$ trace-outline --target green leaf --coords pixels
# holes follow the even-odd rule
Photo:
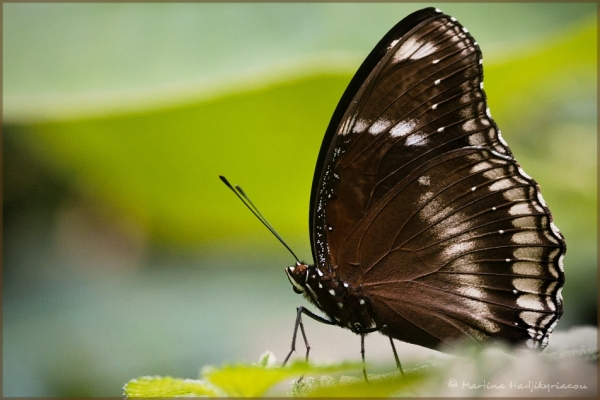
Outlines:
[[[218,239],[231,234],[250,236],[263,229],[240,207],[232,207],[232,196],[222,185],[217,176],[222,173],[243,186],[285,237],[305,231],[306,209],[314,164],[323,132],[339,97],[350,78],[351,74],[315,74],[293,77],[255,90],[243,91],[208,100],[139,113],[9,126],[4,137],[37,154],[47,168],[62,176],[81,192],[107,205],[122,218],[145,228],[151,238],[161,242],[193,245],[201,241]],[[527,109],[527,121],[544,110],[544,99],[594,99],[596,59],[596,24],[586,22],[559,41],[553,40],[539,44],[518,58],[485,64],[486,86],[492,112],[498,123],[509,133],[505,134],[524,168],[529,165],[527,155],[520,152],[510,133],[525,116],[522,110]],[[534,155],[541,173],[534,176],[542,185],[549,201],[556,197],[548,187],[553,182],[572,181],[554,178],[559,174],[589,175],[595,165],[564,160],[568,165],[544,161],[556,159],[556,154],[549,151]],[[592,148],[596,136],[585,134],[585,148]],[[546,136],[535,142],[544,146],[554,142]],[[537,132],[527,131],[527,138]],[[581,98],[580,91],[588,93]]]
[[[307,397],[386,397],[415,396],[414,385],[421,381],[425,375],[425,369],[418,371],[407,371],[403,377],[397,372],[387,374],[383,375],[369,374],[367,383],[363,378],[343,376],[338,379],[335,379],[329,376],[323,376],[319,378],[307,378],[292,384],[292,392],[296,397],[300,396]]]
[[[286,367],[275,365],[275,358],[271,352],[267,352],[261,356],[257,364],[227,364],[220,367],[206,366],[202,368],[200,380],[182,379],[176,379],[169,377],[143,377],[129,381],[124,387],[125,393],[128,397],[169,397],[192,396],[209,396],[256,397],[265,395],[276,384],[287,378],[299,378],[306,374],[331,374],[351,370],[357,370],[361,368],[361,364],[344,363],[328,365],[313,365],[300,361],[295,362]]]
[[[286,379],[292,378],[290,395],[297,397],[389,397],[444,396],[497,394],[528,395],[529,391],[515,387],[515,383],[526,385],[534,380],[544,384],[565,383],[578,385],[577,389],[561,392],[572,395],[589,395],[593,389],[591,382],[595,382],[596,372],[594,362],[598,360],[597,331],[596,327],[577,327],[565,332],[555,332],[555,336],[544,353],[526,351],[521,353],[501,344],[485,346],[464,345],[453,350],[456,356],[431,359],[406,368],[404,377],[395,371],[384,374],[368,374],[369,382],[365,382],[360,373],[363,364],[347,363],[320,365],[297,362],[285,367],[275,365],[275,358],[270,352],[264,353],[256,364],[231,364],[218,367],[203,367],[200,380],[189,380],[155,377],[144,377],[132,380],[125,385],[125,394],[130,397],[222,396],[237,397],[255,397],[271,395],[275,385]],[[346,372],[356,373],[356,376],[338,376]],[[493,383],[492,389],[481,382]]]
[[[3,6],[3,117],[7,120],[23,115],[45,118],[54,112],[72,113],[73,109],[97,111],[97,108],[118,110],[165,101],[159,94],[180,100],[197,91],[205,93],[224,83],[236,89],[247,74],[273,76],[272,66],[296,68],[316,59],[323,65],[339,64],[340,56],[354,59],[358,63],[382,35],[402,17],[422,6],[406,3],[343,4],[339,3],[284,4],[204,3],[151,4],[129,3],[7,3]],[[460,4],[447,3],[442,8],[465,24],[486,47],[522,43],[547,32],[558,31],[587,13],[595,13],[595,4],[568,3]],[[511,21],[510,29],[498,21]]]
[[[125,396],[132,398],[161,397],[198,397],[203,396],[216,397],[222,395],[218,390],[208,383],[202,380],[182,379],[178,379],[169,377],[151,376],[147,376],[130,380],[124,387],[124,392]]]
[[[284,379],[293,377],[298,378],[304,374],[332,373],[361,368],[360,364],[349,364],[347,363],[321,366],[317,365],[312,365],[302,362],[296,362],[288,367],[270,367],[257,364],[253,365],[240,364],[226,365],[220,368],[207,367],[202,371],[203,378],[218,387],[230,396],[256,397],[265,395],[270,388]]]

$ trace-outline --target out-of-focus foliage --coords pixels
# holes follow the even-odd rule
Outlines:
[[[399,397],[455,396],[468,397],[549,395],[572,396],[594,396],[597,392],[596,369],[595,364],[598,358],[597,331],[594,327],[570,330],[559,338],[560,344],[542,355],[530,352],[516,356],[509,354],[508,348],[499,345],[486,348],[466,347],[454,350],[459,356],[443,361],[425,362],[420,365],[407,367],[403,376],[397,371],[380,374],[369,374],[369,383],[357,375],[361,364],[346,364],[320,365],[297,362],[287,367],[277,366],[273,355],[268,352],[264,354],[258,364],[249,365],[245,364],[227,365],[220,367],[204,367],[200,380],[176,379],[168,377],[143,377],[131,380],[123,387],[126,397],[187,397],[191,396],[226,397],[256,397],[268,395],[291,395],[295,397]],[[287,391],[275,386],[278,382],[296,377]],[[354,373],[350,377],[339,373]]]
[[[29,118],[44,119],[68,115],[86,115],[148,108],[149,104],[170,105],[175,100],[187,102],[195,96],[221,95],[224,89],[239,91],[241,86],[261,86],[260,76],[273,78],[283,70],[299,72],[325,65],[351,72],[386,31],[404,16],[425,6],[421,3],[342,4],[338,3],[284,4],[212,3],[146,4],[124,3],[6,3],[3,7],[3,74],[4,118],[13,121]],[[553,3],[516,3],[510,4],[444,3],[441,10],[460,19],[485,47],[486,54],[506,54],[521,46],[530,47],[531,43],[561,32],[583,16],[594,16],[597,8],[595,4]]]
[[[216,177],[223,173],[235,182],[241,183],[284,232],[301,232],[306,229],[308,195],[316,156],[324,129],[339,97],[352,75],[316,75],[286,80],[260,89],[237,93],[211,100],[133,114],[25,124],[9,129],[10,138],[35,152],[52,170],[71,179],[80,190],[111,205],[123,215],[146,227],[153,239],[175,243],[191,243],[238,234],[254,233],[260,227],[236,208],[230,194]],[[596,54],[584,51],[596,47],[596,25],[587,23],[559,40],[549,42],[507,62],[486,64],[486,85],[492,111],[522,165],[543,164],[533,175],[541,184],[552,206],[560,207],[560,196],[553,195],[564,187],[572,174],[585,180],[586,186],[575,188],[582,198],[594,192],[592,162],[580,162],[583,157],[569,158],[561,157],[562,148],[552,144],[571,134],[569,130],[550,132],[540,129],[531,129],[537,147],[550,147],[550,151],[520,149],[511,132],[558,107],[562,109],[583,92],[592,101],[595,86]],[[577,148],[590,149],[596,138],[582,133],[593,121],[587,120],[582,126],[575,121],[563,122],[577,125]],[[581,223],[558,215],[558,225],[572,224],[581,233]],[[588,215],[594,208],[576,211]],[[593,234],[590,225],[586,233]],[[594,201],[587,201],[588,208]]]

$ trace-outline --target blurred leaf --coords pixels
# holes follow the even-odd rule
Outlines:
[[[36,119],[111,110],[116,113],[125,108],[131,110],[190,98],[191,94],[213,95],[224,86],[234,90],[249,83],[243,81],[244,77],[260,75],[272,78],[275,70],[297,70],[307,66],[307,61],[330,67],[346,62],[344,68],[354,69],[376,41],[402,16],[424,6],[417,3],[309,3],[265,4],[251,3],[173,3],[169,4],[103,3],[5,3],[3,9],[3,119],[14,121],[29,117]],[[596,14],[595,4],[568,3],[459,4],[445,3],[442,10],[455,16],[473,31],[489,52],[498,47],[513,46],[562,29],[583,16]],[[510,29],[506,29],[506,21],[510,21]]]
[[[597,45],[597,25],[594,19],[582,23],[567,34],[549,36],[544,42],[526,49],[518,49],[513,54],[509,53],[489,64],[484,63],[486,91],[492,94],[490,105],[497,117],[510,125],[511,117],[517,116],[516,120],[540,108],[537,104],[547,105],[550,101],[563,101],[582,91],[589,92],[595,90],[597,58],[597,54],[594,50]]]
[[[369,380],[367,383],[363,378],[342,376],[339,380],[328,376],[322,376],[320,379],[308,378],[300,382],[294,382],[292,385],[292,392],[295,397],[379,397],[393,397],[408,396],[413,397],[417,395],[411,388],[426,376],[426,369],[422,369],[418,371],[407,371],[404,376],[400,376],[397,372],[383,375],[369,374]]]
[[[164,397],[197,396],[259,397],[263,395],[281,380],[292,377],[299,377],[304,374],[333,373],[361,368],[361,365],[345,363],[330,365],[310,365],[304,362],[296,362],[284,367],[274,365],[274,357],[269,352],[262,356],[257,364],[245,364],[225,365],[221,367],[203,367],[201,380],[175,379],[168,377],[143,377],[129,381],[124,387],[125,395],[129,397]]]
[[[223,186],[216,176],[223,174],[235,183],[241,183],[253,199],[284,235],[305,231],[308,199],[314,164],[322,135],[337,101],[351,75],[317,75],[289,80],[259,89],[229,95],[211,100],[143,113],[41,123],[7,127],[6,136],[33,151],[51,168],[72,181],[81,191],[110,205],[123,217],[145,226],[155,240],[192,244],[233,234],[247,235],[261,229]],[[527,52],[526,57],[495,65],[486,65],[486,82],[492,110],[500,125],[504,126],[530,116],[521,110],[535,110],[535,103],[547,96],[568,96],[576,81],[582,81],[578,88],[595,83],[596,63],[596,25],[587,22],[560,41],[552,40]],[[573,171],[549,162],[544,167],[546,176],[551,177]],[[545,194],[551,192],[544,182]],[[557,77],[577,77],[570,79],[557,79]]]
[[[361,365],[345,363],[326,366],[312,365],[302,362],[296,362],[288,367],[238,364],[232,365],[226,365],[220,368],[203,368],[203,374],[204,378],[225,392],[228,396],[257,397],[265,395],[273,386],[284,379],[293,377],[298,378],[304,374],[312,374],[333,373],[362,368],[359,366]]]
[[[232,232],[245,233],[261,229],[219,180],[217,175],[224,174],[234,183],[240,183],[282,233],[302,231],[306,226],[308,194],[320,138],[337,100],[349,78],[326,75],[285,82],[259,90],[232,95],[211,101],[147,113],[70,121],[42,123],[19,127],[6,133],[9,138],[28,148],[62,177],[73,182],[79,190],[119,210],[122,218],[131,219],[147,228],[153,238],[174,243],[189,243],[221,237]]]
[[[154,377],[147,376],[129,381],[124,387],[124,394],[128,397],[132,398],[165,397],[205,397],[203,396],[217,397],[222,394],[206,382],[200,380],[184,379],[177,379],[169,377],[162,377],[158,376]]]
[[[125,385],[125,394],[129,397],[170,397],[200,395],[209,396],[254,397],[264,396],[279,382],[288,377],[304,377],[291,383],[291,394],[295,397],[373,397],[473,395],[515,395],[533,392],[532,382],[539,387],[534,390],[571,395],[592,395],[595,389],[591,384],[596,374],[593,362],[598,360],[598,351],[595,339],[597,332],[596,327],[579,327],[562,334],[552,342],[549,354],[529,351],[516,358],[507,347],[500,345],[481,347],[467,346],[453,350],[458,356],[449,360],[407,369],[403,377],[396,372],[381,375],[370,374],[368,383],[361,378],[349,376],[334,377],[330,374],[359,369],[361,365],[344,363],[323,366],[297,362],[287,367],[274,366],[275,360],[270,353],[263,355],[257,364],[238,364],[219,367],[203,367],[201,380],[188,380],[154,377],[134,379]],[[559,379],[555,375],[558,370],[568,370]],[[311,375],[329,374],[316,378]],[[531,381],[535,376],[539,380]]]

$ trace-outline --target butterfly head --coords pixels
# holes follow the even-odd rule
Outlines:
[[[296,264],[292,266],[286,268],[285,271],[293,287],[293,289],[296,293],[300,294],[304,293],[307,280],[308,280],[309,271],[309,267],[305,264],[300,262],[296,262]]]

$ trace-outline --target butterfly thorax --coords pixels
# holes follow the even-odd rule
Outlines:
[[[285,269],[286,273],[296,293],[303,294],[307,299],[321,310],[326,313],[329,318],[340,326],[348,328],[354,332],[375,326],[373,319],[369,299],[364,296],[360,287],[354,287],[341,280],[335,272],[323,272],[315,266],[299,263]]]

